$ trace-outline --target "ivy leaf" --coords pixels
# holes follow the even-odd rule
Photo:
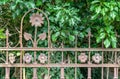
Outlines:
[[[6,38],[5,34],[3,33],[4,29],[0,29],[0,38],[2,39]]]
[[[116,16],[116,13],[114,11],[110,13],[111,18],[114,20]]]
[[[99,43],[101,42],[101,39],[98,37],[97,36],[96,42]]]
[[[65,33],[63,32],[61,32],[61,35],[65,37],[66,37]]]
[[[100,33],[100,37],[98,38],[103,39],[105,38],[105,33]]]
[[[115,48],[116,48],[116,45],[117,41],[116,37],[112,36],[111,37],[112,43],[112,47]]]
[[[115,48],[116,48],[116,42],[113,42],[112,40],[112,47]]]
[[[60,34],[60,32],[56,32],[56,33],[52,35],[52,40],[54,43],[57,39],[57,38]]]
[[[42,5],[42,1],[38,0],[37,0],[36,5],[38,6]]]
[[[110,42],[107,38],[104,42],[105,47],[108,48],[110,46]]]
[[[98,16],[98,14],[96,14],[92,16],[91,19],[91,20],[95,20]]]
[[[57,39],[57,38],[54,33],[52,36],[52,40],[54,43]]]
[[[96,9],[96,13],[99,14],[101,10],[101,6],[98,6]]]
[[[70,34],[69,39],[70,41],[74,41],[75,40],[75,36],[71,35]]]
[[[92,4],[95,4],[101,2],[99,0],[96,0],[92,1]]]

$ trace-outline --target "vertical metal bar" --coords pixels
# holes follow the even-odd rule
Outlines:
[[[104,67],[102,67],[102,71],[101,72],[102,76],[101,79],[104,79]],[[104,54],[102,50],[102,64],[104,64]],[[103,39],[102,42],[102,48],[104,48],[103,43]]]
[[[77,51],[75,51],[75,64],[77,64]],[[75,79],[77,79],[77,68],[75,66]],[[77,36],[76,34],[75,46],[76,49],[77,47]]]
[[[111,68],[107,67],[107,76],[106,74],[107,78],[108,79],[109,79],[109,69]],[[106,54],[109,55],[111,53],[109,52]],[[108,59],[107,59],[107,61],[110,61]],[[107,62],[107,63],[108,63],[108,62]]]
[[[49,50],[48,55],[48,64],[50,64],[50,54],[51,52]],[[48,67],[48,79],[50,79],[50,67]],[[52,48],[52,44],[49,44],[48,47],[51,48]],[[50,45],[51,45],[51,46],[50,47]]]
[[[61,79],[64,79],[64,67],[62,67],[61,70]],[[62,64],[64,64],[64,54],[62,50]],[[62,44],[62,49],[64,46],[62,42]]]
[[[118,68],[114,68],[114,79],[118,79]],[[117,62],[117,52],[115,52],[115,65]],[[116,32],[116,36],[118,39],[119,36],[119,34],[118,36]]]
[[[51,39],[50,34],[51,36],[50,29],[50,23],[48,17],[46,16],[48,23],[48,48],[51,48],[52,46]],[[48,51],[48,64],[50,64],[50,53],[52,52]],[[50,68],[48,68],[48,79],[50,79]]]
[[[6,48],[10,47],[9,46],[9,41],[8,43],[9,37],[9,30],[7,28],[6,33]],[[7,67],[5,70],[6,70],[6,73],[5,76],[6,74],[5,79],[9,79],[10,72],[10,68]],[[9,61],[8,58],[8,51],[6,51],[6,63],[7,65]]]
[[[118,68],[114,68],[114,79],[118,79]],[[115,52],[115,65],[117,62],[117,52]]]
[[[91,31],[89,31],[88,36],[89,48],[91,48]],[[91,79],[91,68],[89,66],[88,71],[88,78],[86,79]],[[89,51],[88,54],[89,52],[89,57],[88,66],[90,63],[90,55],[91,55]]]
[[[107,74],[106,77],[107,75],[107,79],[109,79],[109,67],[107,67]]]
[[[37,40],[36,42],[37,36],[36,38],[37,32],[37,27],[35,27],[35,31],[34,36],[35,34],[34,38],[35,36],[34,41],[34,45],[33,43],[35,49],[36,47],[37,49]],[[37,68],[33,68],[33,79],[38,79],[37,74]],[[34,64],[37,64],[36,57],[37,59],[36,52],[36,51],[34,51]]]
[[[23,28],[23,22],[24,18],[26,15],[26,14],[22,17],[21,22],[19,35],[19,37],[20,41],[19,39],[20,47],[21,48],[23,48],[22,40]],[[20,64],[22,64],[22,60],[23,56],[22,58],[23,54],[23,51],[21,49],[20,54]],[[22,72],[22,67],[20,67],[20,79],[22,79],[23,71]]]

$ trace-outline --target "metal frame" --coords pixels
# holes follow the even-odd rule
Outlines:
[[[6,31],[6,47],[2,47],[1,46],[0,51],[5,51],[6,53],[6,62],[4,63],[0,63],[0,67],[4,67],[6,68],[5,79],[10,79],[10,68],[13,67],[19,67],[20,69],[20,79],[22,79],[23,75],[22,71],[24,67],[32,67],[33,69],[33,78],[31,79],[38,79],[37,74],[37,68],[42,67],[46,67],[48,70],[48,79],[50,79],[50,68],[55,67],[60,67],[61,69],[61,79],[65,79],[64,74],[65,74],[64,71],[65,67],[74,67],[75,69],[75,79],[77,79],[77,68],[81,68],[85,67],[88,68],[88,75],[87,79],[92,79],[91,74],[92,70],[90,69],[97,67],[98,67],[102,68],[101,75],[101,79],[104,79],[104,70],[105,66],[107,68],[111,67],[114,68],[114,79],[118,79],[118,75],[120,64],[120,63],[117,62],[118,57],[117,54],[118,52],[119,54],[120,50],[119,48],[114,49],[112,48],[107,49],[103,48],[103,44],[101,48],[91,48],[91,36],[92,36],[90,31],[89,30],[88,37],[88,43],[89,47],[87,48],[78,48],[77,45],[74,46],[76,47],[72,48],[64,48],[64,44],[62,42],[61,47],[63,48],[53,48],[52,46],[51,39],[50,34],[51,36],[50,29],[50,25],[49,20],[46,14],[41,10],[37,8],[33,9],[32,9],[25,13],[21,20],[21,22],[19,34],[19,41],[20,47],[9,47],[9,36],[10,36],[8,28]],[[35,36],[33,40],[27,36],[25,38],[32,41],[33,45],[34,46],[30,48],[26,47],[23,47],[22,41],[23,41],[23,23],[25,16],[33,10],[37,10],[43,14],[47,20],[48,24],[48,47],[45,47],[41,48],[37,47],[37,37],[36,39],[37,31],[37,25],[35,28]],[[63,59],[64,59],[64,54],[62,54],[66,51],[73,51],[75,54],[75,63],[65,63]],[[55,52],[60,51],[62,55],[61,59],[62,57],[61,63],[51,63],[50,60],[50,56],[51,52]],[[23,52],[26,51],[33,51],[34,53],[34,62],[31,64],[30,62],[29,64],[24,61],[23,60],[24,54]],[[42,61],[44,61],[41,63],[37,63],[36,59],[37,59],[36,55],[37,51],[46,51],[48,52],[48,56],[41,55],[45,58],[47,57],[47,63],[45,63],[46,60],[43,59]],[[10,55],[12,56],[11,59],[12,62],[10,64],[10,60],[9,53],[11,51],[19,51],[21,53],[20,56],[20,63],[14,63],[14,55]],[[115,54],[114,61],[113,63],[104,63],[104,53],[108,53],[111,52]],[[102,54],[102,56],[100,56],[97,54],[98,55],[98,59],[95,60],[93,56],[93,58],[91,58],[91,52],[95,52],[93,51],[101,52]],[[78,56],[78,52],[87,52],[88,54],[89,55],[82,54],[84,55],[79,56],[79,59]],[[45,35],[44,35],[38,39],[38,40],[46,38],[45,37]],[[93,59],[96,63],[92,63]],[[77,61],[81,61],[81,63],[77,63]],[[76,39],[76,44],[77,44],[77,37]],[[81,57],[84,56],[83,58]],[[30,35],[29,33],[28,35]],[[87,61],[86,59],[87,57]],[[101,61],[100,59],[101,57]],[[40,60],[41,62],[41,59]],[[29,60],[28,61],[29,63]],[[102,63],[99,63],[100,62]]]

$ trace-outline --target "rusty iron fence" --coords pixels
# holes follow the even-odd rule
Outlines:
[[[0,50],[6,52],[6,59],[5,63],[0,63],[0,67],[4,67],[5,69],[5,79],[10,79],[10,70],[13,66],[14,67],[20,68],[20,74],[19,79],[23,79],[23,68],[30,67],[34,68],[33,69],[33,78],[31,79],[38,79],[37,71],[37,67],[38,68],[46,67],[48,70],[48,78],[46,79],[50,79],[50,69],[54,67],[59,67],[61,75],[60,74],[60,79],[65,79],[65,68],[70,67],[74,68],[74,79],[78,79],[79,77],[77,74],[78,68],[87,68],[87,78],[84,79],[92,79],[92,69],[95,68],[101,68],[101,78],[97,78],[100,79],[105,79],[104,75],[105,71],[104,73],[105,68],[107,68],[107,72],[111,67],[113,70],[113,79],[120,79],[118,74],[119,74],[120,61],[120,57],[119,54],[120,50],[119,48],[113,49],[107,49],[103,48],[103,44],[101,48],[91,48],[91,32],[88,33],[88,48],[78,48],[77,45],[77,36],[75,41],[76,43],[76,44],[74,48],[66,48],[64,47],[64,43],[61,43],[61,48],[54,48],[52,45],[51,40],[50,25],[49,20],[46,14],[41,10],[37,8],[34,9],[32,9],[25,13],[21,20],[21,24],[19,34],[19,47],[10,47],[9,43],[9,39],[10,35],[8,28],[6,31],[6,47],[1,47]],[[29,34],[31,33],[24,32],[23,34],[23,23],[25,16],[26,16],[31,12],[38,9],[39,13],[33,13],[32,16],[31,15],[30,20],[31,25],[35,27],[35,31],[34,35]],[[57,51],[61,52],[61,62],[55,63],[51,63],[51,53],[57,52]],[[74,63],[69,62],[68,60],[67,64],[64,60],[64,52],[71,52],[71,50],[75,54],[73,58],[75,59]],[[48,28],[48,33],[45,33],[37,34],[38,30],[38,26],[40,28],[44,22],[42,21],[45,19],[47,20]],[[39,40],[40,41],[45,41],[43,40],[48,39],[48,47],[38,47],[37,45]],[[17,64],[15,61],[15,56],[13,53],[9,53],[12,51],[19,51],[20,53],[20,60]],[[33,47],[24,47],[23,44],[23,39],[27,41],[31,41],[33,45]],[[106,53],[108,53],[112,54],[112,58],[107,60],[109,60],[112,62],[106,62],[106,59],[105,61],[104,57]],[[38,51],[44,51],[48,53],[46,54],[40,53],[40,54],[37,58],[37,55]],[[34,52],[34,57],[29,53],[24,53],[28,51],[30,51]],[[32,61],[32,58],[34,58],[34,61]],[[106,79],[109,79],[109,77],[106,77]],[[90,54],[93,52],[94,52],[94,54]],[[44,19],[43,17],[44,15]]]

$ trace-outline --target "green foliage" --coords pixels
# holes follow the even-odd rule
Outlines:
[[[4,33],[3,34],[4,29],[0,29],[0,39],[4,39],[6,37]]]
[[[79,10],[76,8],[71,6],[70,3],[66,3],[64,4],[58,5],[54,5],[48,4],[47,6],[47,10],[50,12],[48,12],[51,23],[52,35],[52,41],[54,42],[58,41],[57,39],[59,38],[59,41],[65,40],[74,41],[75,37],[75,33],[78,32],[73,28],[77,28],[77,27],[80,22],[80,17],[78,15]],[[69,37],[66,37],[67,36]]]
[[[100,28],[98,32],[97,38],[96,42],[97,40],[97,43],[99,43],[103,40],[104,40],[104,44],[107,49],[111,44],[113,48],[116,48],[117,39],[115,33],[113,31],[113,27],[111,26],[106,26],[108,27]]]
[[[114,1],[105,2],[100,0],[94,0],[96,1],[92,1],[91,4],[90,10],[94,13],[91,17],[91,20],[95,20],[93,21],[98,20],[96,21],[101,23],[101,27],[99,24],[98,27],[99,25],[99,29],[96,30],[98,30],[97,39],[96,38],[97,43],[101,42],[102,39],[104,42],[105,47],[108,48],[111,44],[113,48],[116,48],[117,38],[116,40],[115,31],[113,28],[114,27],[117,25],[112,24],[116,21],[120,21],[120,16],[119,12],[120,2]]]
[[[106,48],[112,47],[113,48],[119,47],[119,41],[116,36],[116,31],[119,35],[120,31],[120,3],[119,1],[111,0],[1,0],[0,3],[0,27],[4,28],[8,28],[13,35],[9,40],[11,43],[17,43],[18,41],[18,34],[15,28],[19,29],[21,19],[24,13],[33,8],[39,8],[43,10],[48,16],[50,21],[51,37],[52,42],[53,46],[57,47],[61,47],[60,46],[62,42],[66,45],[63,47],[75,47],[75,40],[77,35],[78,37],[78,41],[77,46],[80,47],[87,47],[88,45],[87,33],[88,33],[90,29],[91,29],[93,37],[91,38],[96,38],[90,41],[95,43],[94,44],[92,42],[91,46],[94,45],[96,49],[98,45],[101,46],[102,40]],[[29,22],[29,17],[27,16],[24,21],[24,26],[23,31],[27,31],[27,32],[32,34],[33,36],[34,31],[33,27],[29,27],[31,26]],[[60,68],[51,68],[50,73],[52,77],[50,78],[55,79],[60,79]],[[61,61],[61,52],[57,52],[57,54],[52,52],[51,57],[51,62],[58,63],[62,62]],[[87,76],[86,69],[77,68],[77,75],[80,77],[77,79],[86,79]],[[65,68],[65,75],[66,79],[74,79],[73,77],[74,69],[72,68]],[[70,56],[70,62],[73,63],[75,59],[74,58],[74,52],[65,52],[64,55],[64,59],[68,61],[68,56]],[[31,79],[33,70],[30,68],[24,68],[24,71],[26,75],[26,78]],[[45,68],[39,68],[38,70],[38,74],[40,79],[43,79],[43,74],[47,74],[47,69]],[[40,28],[38,34],[43,32],[47,32],[47,24],[46,21],[44,27]],[[99,77],[100,70],[96,71],[95,68],[93,72],[95,75],[91,78],[96,79]],[[0,41],[5,38],[4,30],[0,28]],[[38,46],[47,46],[47,40],[43,41],[40,41]],[[30,41],[26,42],[27,41],[22,41],[25,46],[31,47],[32,45]],[[12,73],[11,75],[11,79],[15,79],[14,75],[12,74],[16,71],[13,69],[11,69]],[[13,52],[11,53],[16,53],[17,58],[18,57],[17,61],[19,61],[20,52]],[[6,72],[2,69],[0,69],[0,71],[2,71],[0,78],[4,78],[3,73]],[[0,42],[0,45],[4,45],[6,43]],[[5,57],[5,56],[0,54],[1,56]]]

